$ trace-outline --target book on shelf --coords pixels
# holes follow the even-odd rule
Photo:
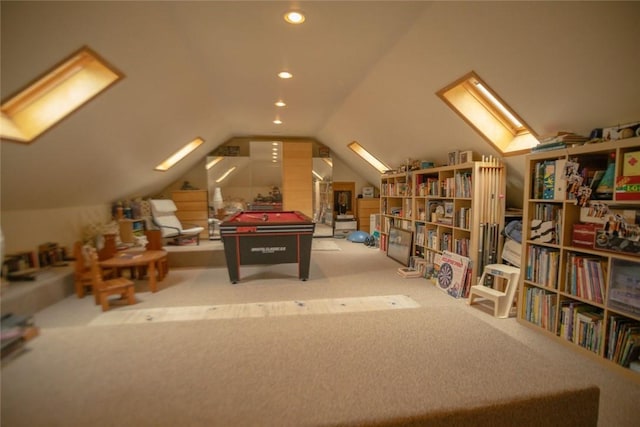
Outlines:
[[[601,304],[604,302],[605,284],[604,278],[606,275],[606,263],[601,257],[585,256],[574,253],[567,254],[565,286],[565,291],[573,295]]]
[[[427,265],[427,261],[421,257],[417,256],[412,256],[410,260],[410,265],[407,267],[399,267],[397,270],[398,275],[404,278],[416,278],[425,277],[426,273]]]
[[[581,144],[589,140],[589,137],[588,137],[571,132],[560,131],[552,135],[541,136],[538,138],[539,144],[532,148],[532,152],[541,151],[548,149],[564,148],[568,145],[571,146],[577,144]]]
[[[633,361],[638,359],[638,352],[637,348],[640,347],[640,322],[621,316],[611,316],[609,323],[609,334],[606,357],[616,363],[626,367]]]
[[[532,198],[536,199],[557,200],[565,200],[567,193],[567,185],[568,163],[566,159],[559,159],[555,160],[545,160],[536,163],[534,167],[534,174],[533,179],[534,183],[533,188]]]
[[[559,257],[560,253],[558,249],[533,245],[528,247],[525,271],[525,279],[540,285],[549,287],[555,289],[557,284],[557,277]]]
[[[596,353],[599,353],[602,340],[602,332],[603,314],[600,310],[596,311],[593,307],[583,305],[582,310],[578,310],[574,313],[575,315],[573,331],[573,342],[580,346]]]
[[[555,323],[555,295],[547,290],[534,287],[527,287],[525,294],[525,319],[530,322],[547,330],[553,330]]]

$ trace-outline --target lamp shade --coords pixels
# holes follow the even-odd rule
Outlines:
[[[213,203],[214,208],[215,208],[217,212],[218,210],[223,209],[224,205],[223,199],[220,187],[216,187],[214,190]]]

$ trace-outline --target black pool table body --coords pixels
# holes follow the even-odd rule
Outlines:
[[[230,281],[235,284],[240,280],[239,270],[241,265],[260,265],[290,263],[298,263],[299,278],[304,281],[308,280],[312,241],[315,224],[310,218],[298,211],[254,211],[246,212],[242,211],[236,214],[221,223],[220,232],[224,247],[225,255]]]

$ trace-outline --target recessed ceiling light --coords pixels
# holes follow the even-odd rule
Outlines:
[[[282,121],[280,119],[276,119],[272,122],[275,124],[282,124]]]
[[[275,101],[275,105],[279,107],[283,107],[287,105],[286,104],[284,101],[280,100],[279,99],[276,103]]]
[[[283,72],[278,73],[278,77],[282,78],[283,79],[289,79],[293,77],[293,75],[289,72],[285,71],[281,71]]]
[[[291,12],[287,12],[284,16],[285,21],[292,24],[300,24],[304,22],[305,21],[305,17],[301,12],[297,11],[289,11]]]
[[[278,142],[272,142],[272,146],[278,146]]]

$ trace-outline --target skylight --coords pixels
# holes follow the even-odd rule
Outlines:
[[[348,148],[354,152],[364,160],[370,165],[376,169],[382,174],[391,169],[391,168],[386,165],[371,154],[365,149],[364,149],[358,142],[354,141],[348,144]]]
[[[234,166],[228,169],[228,170],[217,179],[215,181],[216,183],[220,183],[221,182],[229,176],[237,167],[238,166]]]
[[[75,53],[14,96],[2,103],[1,111],[0,132],[1,138],[22,143],[31,143],[39,136],[106,89],[125,76],[110,66],[88,47],[84,47]]]
[[[202,138],[198,137],[188,143],[160,164],[154,168],[159,171],[166,171],[172,167],[181,160],[193,151],[205,141]]]
[[[520,154],[528,152],[530,148],[538,144],[538,140],[521,118],[483,81],[473,71],[437,92],[438,96],[466,122],[498,151],[504,156]]]

